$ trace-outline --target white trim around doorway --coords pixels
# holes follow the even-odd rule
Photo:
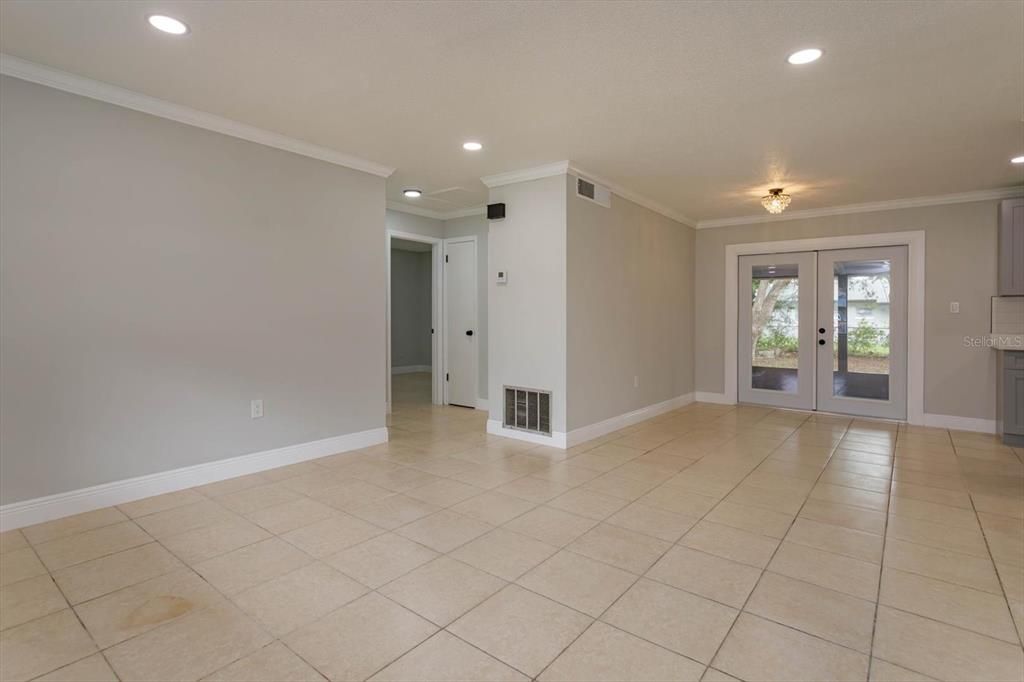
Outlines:
[[[404,240],[430,244],[432,257],[432,311],[431,322],[434,332],[432,336],[432,361],[431,372],[432,378],[431,403],[439,405],[444,403],[444,387],[441,377],[443,370],[443,345],[444,331],[441,324],[443,313],[443,239],[407,232],[388,229],[385,235],[386,265],[386,336],[385,353],[387,386],[386,395],[386,412],[391,414],[392,392],[392,376],[395,372],[391,362],[391,239],[396,238]]]
[[[724,390],[720,402],[734,405],[737,401],[738,258],[743,255],[907,245],[908,249],[908,276],[907,349],[924,349],[925,263],[926,236],[924,231],[903,231],[898,232],[733,244],[725,245],[725,259]],[[907,375],[907,422],[917,425],[925,425],[924,402],[924,352],[908,352]]]

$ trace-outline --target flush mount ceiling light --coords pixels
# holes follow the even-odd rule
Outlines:
[[[769,194],[762,197],[761,202],[763,207],[771,214],[781,214],[789,205],[791,201],[791,197],[783,192],[783,188],[775,188],[769,190]]]
[[[818,48],[808,48],[799,50],[789,55],[787,59],[788,63],[792,65],[803,65],[811,63],[817,60],[823,55],[823,51]]]
[[[1020,155],[1022,156],[1017,156],[1011,159],[1011,163],[1016,164],[1024,164],[1024,155]]]
[[[422,192],[420,189],[412,188],[408,188],[403,190],[403,195],[408,198],[418,198],[422,196]]]
[[[462,146],[464,150],[471,151],[478,151],[482,150],[483,146],[480,142],[474,141],[466,141]]]
[[[149,24],[160,31],[174,35],[183,35],[189,32],[188,26],[183,22],[175,18],[164,15],[149,15],[148,20]]]

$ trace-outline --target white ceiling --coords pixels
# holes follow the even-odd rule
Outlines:
[[[708,220],[759,213],[758,197],[770,186],[787,186],[795,210],[1005,187],[1024,182],[1024,166],[1010,166],[1009,157],[1024,153],[1024,1],[783,2],[304,2],[3,0],[0,4],[0,48],[2,52],[398,168],[388,183],[388,199],[402,202],[401,188],[416,185],[428,195],[410,204],[440,212],[484,204],[487,192],[479,177],[569,159],[578,166],[693,219]],[[153,11],[173,15],[189,23],[192,33],[180,39],[155,32],[144,20]],[[785,64],[789,52],[807,45],[826,49],[823,60],[801,68]],[[471,138],[485,143],[483,152],[465,153],[460,144]]]

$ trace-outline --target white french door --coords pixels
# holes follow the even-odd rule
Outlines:
[[[812,409],[860,416],[906,419],[907,378],[907,247],[897,246],[744,256],[739,259],[738,395],[741,402],[800,409]]]

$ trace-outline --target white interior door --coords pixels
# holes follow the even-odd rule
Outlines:
[[[818,255],[817,400],[817,410],[864,416],[897,419],[906,419],[907,377],[907,246],[893,246],[858,249],[823,251]]]
[[[815,252],[810,252],[740,256],[738,266],[739,317],[738,322],[738,396],[740,401],[797,409],[814,409],[815,371]]]
[[[477,263],[476,242],[474,238],[456,238],[445,240],[444,286],[445,304],[445,347],[446,403],[468,407],[475,407],[477,398],[478,345],[477,314]]]

